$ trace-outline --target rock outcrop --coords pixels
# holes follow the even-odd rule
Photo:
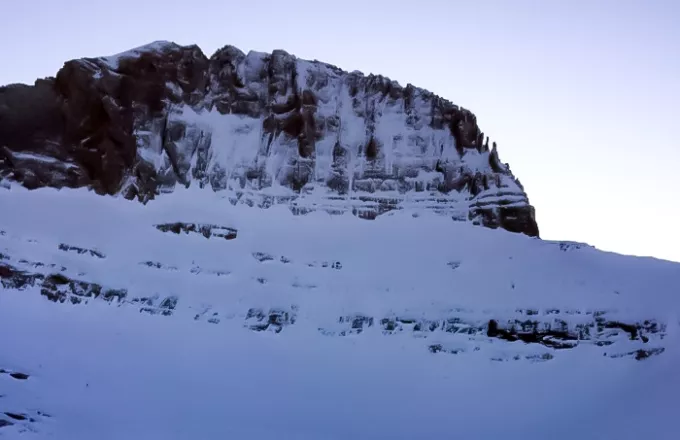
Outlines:
[[[244,53],[228,45],[209,58],[196,46],[182,46],[167,42],[157,42],[116,56],[68,61],[55,77],[39,80],[33,86],[11,85],[0,88],[0,178],[16,181],[27,187],[89,187],[101,194],[116,194],[146,202],[178,185],[194,185],[227,192],[232,202],[266,207],[283,202],[299,213],[320,209],[335,213],[350,211],[369,219],[395,208],[429,209],[464,220],[534,236],[539,235],[533,209],[520,183],[500,160],[496,147],[481,131],[473,113],[412,84],[405,87],[382,76],[349,73],[326,63],[298,59],[284,51]]]

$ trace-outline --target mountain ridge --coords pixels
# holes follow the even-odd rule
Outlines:
[[[346,72],[327,63],[299,59],[282,50],[245,53],[232,46],[224,46],[208,58],[197,45],[182,46],[169,42],[159,41],[113,56],[68,61],[55,77],[39,80],[32,86],[11,85],[0,89],[0,177],[20,182],[27,187],[88,187],[101,194],[116,194],[146,202],[178,186],[196,185],[230,193],[229,201],[263,207],[284,203],[298,214],[320,209],[333,213],[351,212],[361,217],[372,218],[394,209],[432,210],[459,220],[539,236],[534,210],[523,187],[507,165],[500,161],[495,143],[490,146],[473,113],[411,83],[404,87],[381,75]]]

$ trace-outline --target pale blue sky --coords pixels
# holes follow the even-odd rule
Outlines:
[[[476,113],[481,127],[499,146],[502,161],[508,162],[529,193],[544,238],[585,241],[606,250],[680,260],[680,137],[676,131],[680,123],[680,0],[424,0],[403,2],[376,0],[326,2],[302,0],[237,2],[220,0],[186,2],[147,0],[88,1],[82,0],[3,0],[0,33],[0,83],[25,82],[55,74],[65,60],[86,56],[109,55],[156,40],[170,40],[182,44],[198,44],[208,56],[219,47],[230,43],[246,51],[282,48],[302,58],[319,59],[352,70],[383,74],[401,82],[424,87]]]

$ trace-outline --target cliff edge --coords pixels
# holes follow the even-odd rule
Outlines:
[[[169,42],[156,42],[115,56],[69,60],[54,78],[38,79],[33,86],[11,85],[0,88],[0,179],[15,180],[28,188],[51,187],[88,187],[101,194],[119,194],[145,203],[179,185],[194,185],[226,193],[231,202],[263,207],[284,203],[298,214],[320,209],[333,213],[350,212],[370,219],[393,209],[431,210],[461,220],[538,237],[539,232],[533,209],[523,188],[480,129],[473,113],[410,83],[404,87],[386,77],[345,71],[323,62],[302,60],[279,49],[271,53],[245,52],[227,45],[209,58],[196,46],[182,46]]]

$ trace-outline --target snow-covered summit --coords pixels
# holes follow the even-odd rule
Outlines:
[[[386,77],[345,71],[323,62],[302,60],[284,51],[246,53],[227,45],[208,58],[198,47],[160,41],[113,56],[68,61],[55,78],[39,81],[34,87],[0,88],[0,175],[30,187],[90,187],[100,193],[119,194],[145,202],[180,186],[197,186],[228,194],[227,201],[265,207],[283,203],[298,214],[318,210],[334,213],[350,212],[369,219],[394,209],[437,212],[453,218],[536,236],[539,232],[526,193],[477,124],[474,114],[428,91],[409,84],[404,87]]]
[[[157,54],[176,50],[180,48],[178,44],[171,42],[162,40],[158,40],[114,55],[101,57],[99,59],[105,63],[108,67],[114,71],[118,69],[120,65],[119,62],[123,59],[133,59],[138,58],[148,53],[155,53]]]

